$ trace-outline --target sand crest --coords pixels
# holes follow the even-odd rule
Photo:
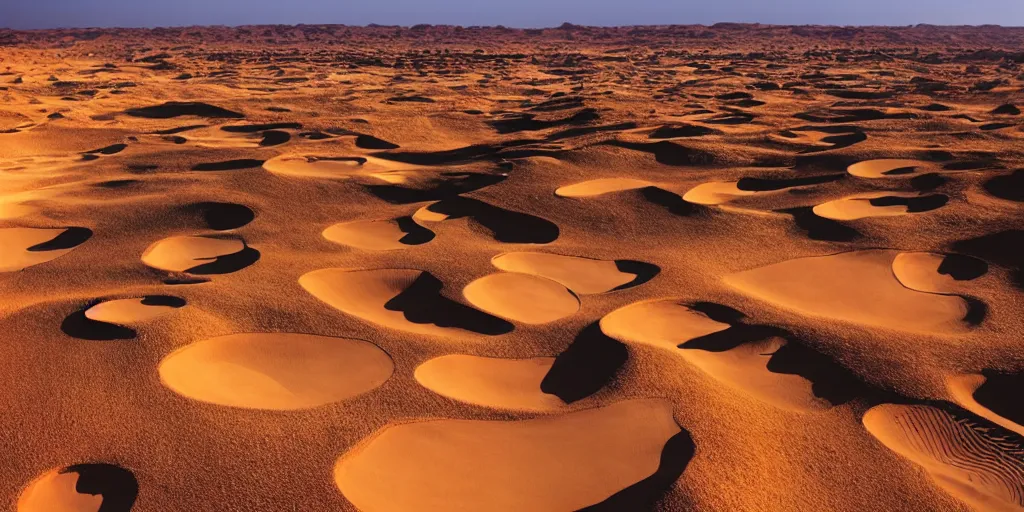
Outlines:
[[[627,178],[602,178],[565,186],[557,188],[554,194],[561,197],[572,198],[591,197],[611,193],[642,188],[653,185],[649,181]]]
[[[857,177],[874,179],[879,178],[910,178],[934,170],[932,165],[927,162],[909,159],[878,159],[863,161],[850,165],[847,170],[849,174]]]
[[[222,269],[217,263],[230,256],[244,256],[244,252],[251,251],[242,240],[233,238],[216,238],[204,236],[175,236],[158,241],[145,250],[142,256],[142,261],[150,267],[171,272],[185,272],[201,274],[208,273],[224,273],[239,270],[230,265]]]
[[[916,193],[886,192],[870,192],[856,194],[815,206],[812,211],[817,215],[829,219],[843,221],[854,220],[871,217],[885,217],[932,211],[945,205],[948,201],[948,197],[940,194],[924,195]]]
[[[394,367],[391,358],[374,344],[359,340],[299,334],[273,333],[252,333],[227,335],[200,341],[184,347],[166,356],[159,365],[159,375],[163,384],[180,395],[204,402],[233,407],[275,410],[292,410],[312,408],[349,399],[377,388],[390,378]]]

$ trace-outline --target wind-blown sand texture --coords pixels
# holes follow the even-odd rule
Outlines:
[[[989,27],[794,27],[728,24],[709,26],[521,29],[435,26],[267,26],[0,32],[0,509],[20,512],[337,511],[949,511],[1024,510],[1024,405],[1024,145],[1024,29]]]

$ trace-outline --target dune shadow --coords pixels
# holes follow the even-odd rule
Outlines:
[[[246,206],[238,204],[221,202],[200,202],[184,206],[183,209],[187,212],[201,216],[206,226],[213,230],[222,231],[235,229],[245,226],[255,219],[255,212]]]
[[[135,330],[118,325],[93,320],[86,317],[85,311],[99,303],[94,302],[64,318],[59,328],[67,335],[74,338],[93,341],[106,341],[129,340],[133,339],[138,335]]]
[[[259,144],[262,147],[270,147],[280,145],[286,143],[291,140],[291,136],[288,132],[273,130],[262,132],[263,137]]]
[[[129,116],[154,119],[167,119],[182,116],[191,116],[213,118],[229,118],[236,119],[246,117],[242,114],[201,102],[168,102],[158,105],[129,109],[124,112]]]
[[[988,193],[998,198],[1019,202],[1024,202],[1024,169],[1018,169],[1007,175],[997,176],[986,181],[983,186]]]
[[[401,146],[366,134],[358,134],[355,140],[355,145],[360,148],[364,149],[379,150],[386,150],[397,149]]]
[[[1002,266],[1011,271],[1011,276],[1017,288],[1024,289],[1024,230],[1015,229],[998,232],[971,239],[956,242],[951,245],[953,251],[973,256],[994,264]]]
[[[848,242],[861,238],[863,235],[855,229],[839,222],[821,217],[814,213],[812,207],[799,207],[779,210],[778,212],[790,215],[798,228],[805,232],[809,239],[823,241]]]
[[[645,199],[654,204],[663,207],[671,213],[675,215],[684,217],[692,215],[700,210],[699,206],[684,200],[680,195],[658,187],[651,186],[640,189],[640,193]]]
[[[686,147],[666,140],[652,143],[637,143],[614,140],[599,143],[653,154],[657,162],[671,166],[691,166],[708,165],[715,162],[715,157],[712,153],[702,150]]]
[[[444,284],[430,273],[423,272],[410,286],[384,304],[386,310],[401,312],[408,321],[417,324],[431,324],[441,327],[456,328],[491,336],[505,334],[515,329],[511,323],[473,308],[451,300],[440,294]]]
[[[584,328],[576,337],[567,349],[557,356],[552,366],[541,382],[541,391],[559,397],[563,402],[570,404],[594,394],[613,380],[617,372],[628,361],[628,351],[625,345],[605,335],[601,330],[599,324],[595,322]]]
[[[691,436],[684,428],[680,432],[671,437],[666,443],[662,451],[658,468],[653,474],[641,481],[616,493],[600,503],[583,508],[579,512],[608,512],[653,510],[666,493],[681,476],[696,453],[696,446]]]
[[[651,280],[659,274],[661,270],[659,266],[649,263],[632,260],[615,260],[616,269],[622,272],[632,274],[636,276],[632,281],[615,287],[611,291],[621,290],[638,286],[643,284]]]
[[[537,131],[559,126],[583,124],[599,119],[600,117],[596,110],[591,108],[586,108],[566,118],[554,120],[537,120],[535,114],[517,114],[508,118],[493,120],[488,123],[500,134],[507,134],[525,131]]]
[[[114,465],[103,463],[94,463],[90,464],[78,464],[62,469],[59,474],[76,473],[78,477],[75,490],[80,494],[102,496],[102,502],[97,512],[129,512],[135,504],[139,489],[138,483],[133,473],[126,469]]]
[[[946,205],[949,199],[948,196],[941,194],[930,195],[917,197],[909,197],[887,196],[869,199],[869,203],[873,206],[879,207],[896,206],[905,206],[908,213],[919,213],[934,210]]]
[[[232,273],[243,269],[257,262],[260,258],[260,252],[250,247],[246,246],[243,250],[232,254],[216,257],[213,261],[196,266],[186,270],[186,273],[198,275],[208,275]]]
[[[254,168],[258,168],[262,166],[265,161],[253,159],[237,159],[228,161],[204,163],[197,164],[191,168],[194,171],[225,171],[249,169]]]
[[[457,196],[434,203],[426,208],[431,212],[445,215],[450,219],[468,218],[491,233],[495,240],[506,243],[523,243],[544,244],[552,242],[558,238],[560,231],[557,225],[545,219],[528,214],[504,209],[476,199]]]
[[[366,189],[376,197],[393,204],[409,204],[421,202],[441,200],[476,190],[499,183],[507,179],[507,175],[464,172],[446,172],[428,182],[423,188],[413,188],[390,184],[386,185],[365,185]]]
[[[72,227],[67,229],[59,235],[49,241],[34,245],[28,248],[27,251],[32,252],[39,252],[72,249],[82,244],[91,238],[93,234],[91,229],[79,227]]]
[[[721,134],[719,130],[698,125],[684,124],[668,124],[660,127],[651,132],[647,138],[656,140],[665,139],[691,137],[696,137]]]
[[[273,130],[296,129],[301,129],[303,124],[295,122],[281,122],[277,123],[252,124],[240,125],[234,125],[222,126],[220,130],[231,133],[254,133]]]
[[[793,178],[764,178],[744,177],[739,179],[736,184],[736,188],[743,191],[765,192],[770,191],[777,191],[795,187],[814,185],[832,182],[844,179],[847,175],[846,173]]]
[[[411,217],[407,216],[398,218],[395,221],[402,232],[407,233],[398,242],[407,245],[421,245],[432,241],[435,237],[435,233],[415,222]]]
[[[1024,389],[1024,373],[1006,373],[993,370],[982,370],[982,374],[985,378],[985,382],[975,390],[973,397],[978,403],[999,415],[1019,425],[1024,425],[1024,403],[1020,399],[1019,390]]]

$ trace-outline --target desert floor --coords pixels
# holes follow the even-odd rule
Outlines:
[[[0,32],[0,509],[20,512],[229,511],[638,511],[950,511],[1024,509],[1024,131],[1020,116],[1024,29],[771,27],[735,25],[601,29],[567,26],[540,32],[498,28],[321,26]]]

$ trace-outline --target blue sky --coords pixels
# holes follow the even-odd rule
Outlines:
[[[0,0],[0,27],[21,28],[210,25],[329,23],[364,25],[370,23],[408,25],[420,23],[470,25],[504,25],[514,27],[551,27],[566,22],[593,25],[673,24],[710,24],[721,21],[756,22],[779,24],[902,25],[922,23],[943,24],[994,24],[1024,26],[1024,0],[561,0],[169,0]]]

